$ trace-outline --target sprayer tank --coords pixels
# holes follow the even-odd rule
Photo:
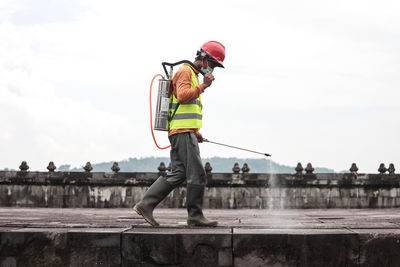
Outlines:
[[[159,83],[157,100],[156,111],[155,117],[154,130],[167,131],[168,131],[168,120],[169,102],[168,91],[171,80],[161,79],[159,79]]]

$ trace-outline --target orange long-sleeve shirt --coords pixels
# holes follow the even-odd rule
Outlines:
[[[200,94],[204,92],[204,86],[200,84],[193,88],[192,89],[191,84],[192,74],[190,68],[180,68],[176,73],[173,78],[169,89],[168,96],[170,97],[173,92],[179,103],[184,104],[193,100],[197,99],[200,95]],[[200,129],[174,129],[169,131],[168,136],[179,133],[190,132],[196,132]],[[188,64],[183,64],[190,67],[194,72],[197,77],[199,72]]]

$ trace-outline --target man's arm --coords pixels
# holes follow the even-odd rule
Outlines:
[[[175,93],[176,99],[177,97],[178,102],[183,104],[189,102],[198,98],[200,94],[204,91],[204,87],[201,85],[199,85],[193,88],[191,88],[191,74],[192,76],[190,69],[186,68],[182,68],[179,72],[176,73]]]
[[[185,103],[189,102],[198,98],[201,93],[203,93],[206,88],[209,87],[214,79],[213,75],[209,74],[205,75],[203,84],[198,85],[191,89],[191,77],[192,73],[191,73],[190,69],[185,68],[180,70],[180,71],[176,73],[176,80],[175,84],[176,90],[176,97],[179,103]]]

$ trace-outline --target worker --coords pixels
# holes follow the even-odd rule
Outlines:
[[[195,60],[193,64],[205,73],[202,84],[199,83],[198,77],[199,71],[188,64],[184,64],[176,73],[173,78],[169,89],[168,96],[170,97],[169,108],[169,127],[168,136],[171,146],[170,156],[171,166],[171,170],[167,173],[166,177],[160,176],[150,187],[145,193],[141,201],[132,208],[149,223],[153,226],[160,226],[153,216],[153,210],[172,190],[186,181],[187,185],[186,203],[188,214],[188,218],[187,222],[189,226],[195,226],[212,227],[217,226],[218,222],[209,220],[204,217],[202,210],[203,199],[205,188],[206,177],[200,156],[198,144],[203,142],[203,138],[199,130],[202,126],[202,107],[201,94],[205,92],[207,88],[211,86],[215,78],[212,74],[214,68],[219,67],[224,68],[223,63],[225,56],[225,47],[220,43],[216,41],[209,41],[202,45],[197,52]]]

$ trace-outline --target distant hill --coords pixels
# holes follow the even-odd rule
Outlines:
[[[230,158],[213,157],[211,158],[206,158],[202,159],[204,166],[207,161],[212,165],[212,172],[232,172],[232,169],[235,163],[239,163],[240,167],[242,167],[244,163],[247,163],[250,169],[250,173],[295,173],[295,167],[293,166],[282,165],[268,159],[256,159]],[[157,168],[160,164],[160,162],[164,162],[168,167],[170,159],[166,157],[148,157],[144,158],[131,158],[118,162],[121,172],[158,172]],[[113,161],[108,162],[98,163],[92,163],[93,171],[98,172],[110,172]],[[78,168],[71,168],[71,165],[65,164],[67,165],[62,165],[57,168],[58,171],[83,171],[82,167]],[[315,167],[314,173],[334,173],[334,169]]]

